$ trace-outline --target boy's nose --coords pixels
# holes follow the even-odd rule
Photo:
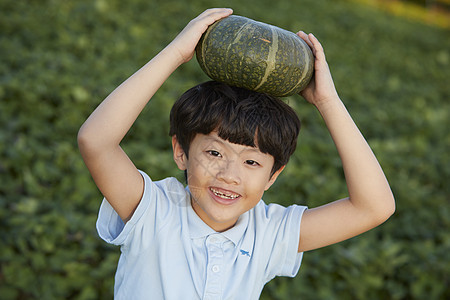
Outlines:
[[[241,182],[240,176],[239,167],[234,161],[226,161],[228,162],[223,162],[223,163],[218,171],[217,175],[217,179],[222,180],[222,181],[227,183],[228,184],[240,184]]]

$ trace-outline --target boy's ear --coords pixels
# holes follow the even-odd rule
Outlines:
[[[276,180],[280,173],[284,170],[285,166],[286,165],[284,165],[273,174],[266,185],[265,190],[266,192]]]
[[[179,169],[183,171],[187,169],[187,158],[185,153],[183,149],[177,139],[175,135],[171,137],[172,138],[173,158]]]

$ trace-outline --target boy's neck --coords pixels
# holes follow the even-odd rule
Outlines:
[[[215,222],[209,218],[206,214],[191,196],[190,201],[191,199],[190,204],[192,208],[195,213],[203,222],[204,223],[212,229],[217,232],[224,232],[232,228],[236,225],[238,219],[234,220],[232,220],[229,222]]]

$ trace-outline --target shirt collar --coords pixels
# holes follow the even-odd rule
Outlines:
[[[238,244],[244,234],[246,230],[248,225],[249,215],[249,211],[247,211],[239,217],[235,225],[231,228],[224,232],[221,233],[230,240],[236,245]]]
[[[190,193],[188,187],[186,187],[187,194],[186,204],[187,210],[188,222],[190,237],[194,239],[197,238],[203,238],[208,236],[217,232],[210,227],[205,223],[201,219],[196,213],[193,209],[190,201]],[[232,241],[236,246],[242,237],[247,227],[248,223],[249,216],[249,212],[247,211],[239,217],[235,225],[231,228],[224,232],[221,232],[222,235]]]

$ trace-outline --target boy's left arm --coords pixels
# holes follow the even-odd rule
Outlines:
[[[348,239],[371,229],[382,223],[392,215],[395,209],[395,201],[388,182],[374,154],[352,119],[338,95],[335,89],[322,46],[314,36],[300,32],[297,34],[309,44],[315,54],[315,78],[301,94],[306,100],[316,106],[323,118],[339,153],[342,163],[348,189],[349,197],[315,208],[310,209],[305,212],[301,222],[301,228],[298,252],[311,250],[339,242]]]

